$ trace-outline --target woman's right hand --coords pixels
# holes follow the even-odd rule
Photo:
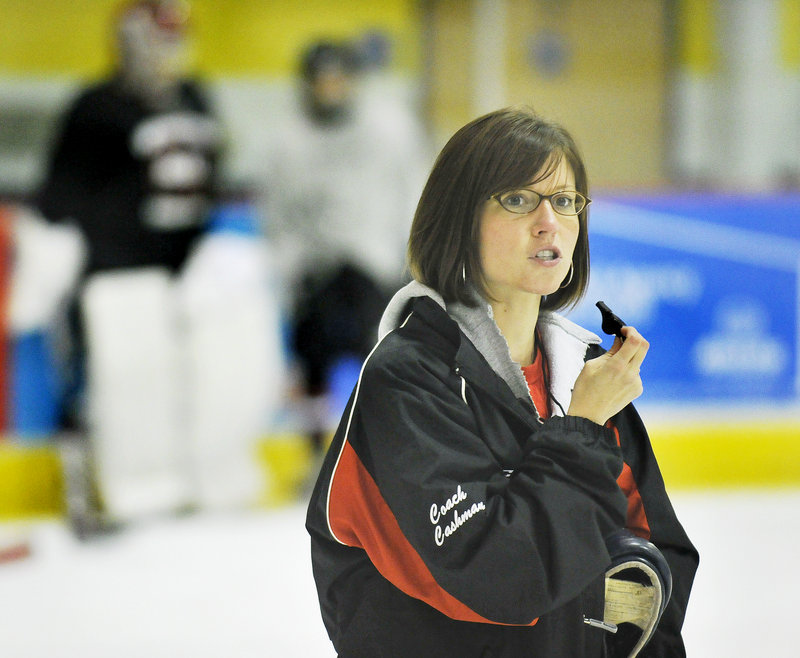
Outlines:
[[[643,387],[639,371],[650,345],[633,327],[627,326],[622,328],[625,341],[617,338],[609,351],[598,357],[587,361],[575,383],[567,415],[583,417],[602,425],[631,402],[642,394]]]

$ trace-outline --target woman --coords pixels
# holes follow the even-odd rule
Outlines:
[[[596,336],[552,312],[574,304],[585,291],[589,274],[587,173],[573,140],[563,129],[522,108],[489,113],[459,130],[440,153],[422,195],[412,226],[408,254],[414,281],[397,293],[383,316],[380,341],[366,361],[312,495],[307,523],[312,540],[313,566],[325,625],[340,656],[604,656],[607,631],[591,621],[603,619],[605,572],[611,561],[605,539],[623,527],[651,540],[669,560],[674,593],[643,655],[685,655],[680,630],[698,556],[672,511],[644,426],[630,403],[643,391],[639,371],[649,344],[630,326],[605,354]]]

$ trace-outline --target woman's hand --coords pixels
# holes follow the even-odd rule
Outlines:
[[[633,327],[627,326],[622,328],[625,341],[617,338],[609,351],[599,357],[587,361],[575,383],[567,415],[584,417],[601,425],[642,394],[643,388],[639,371],[650,345]]]

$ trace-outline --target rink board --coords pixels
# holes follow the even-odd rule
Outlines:
[[[60,460],[57,451],[50,444],[34,445],[16,444],[10,441],[0,441],[0,517],[12,518],[60,515],[64,510],[64,491]]]
[[[653,446],[669,490],[693,490],[713,488],[796,488],[800,487],[800,422],[781,420],[757,424],[734,422],[656,424],[650,428]],[[62,515],[64,510],[61,465],[57,451],[50,444],[32,445],[6,441],[0,444],[0,518],[45,517]],[[278,507],[298,499],[311,463],[311,456],[306,442],[298,435],[283,434],[264,437],[259,443],[256,457],[264,472],[263,506]]]

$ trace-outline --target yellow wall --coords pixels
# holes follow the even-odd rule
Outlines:
[[[297,53],[309,40],[320,36],[357,37],[367,31],[379,30],[390,37],[395,53],[395,65],[403,70],[414,70],[419,64],[417,3],[412,0],[349,0],[342,2],[327,0],[304,0],[296,2],[281,0],[192,0],[190,4],[194,38],[193,50],[197,67],[201,73],[217,76],[286,76],[294,72]],[[111,26],[120,0],[0,0],[0,73],[22,75],[95,77],[108,69],[112,51]]]
[[[715,0],[677,0],[678,9],[676,16],[677,59],[682,67],[696,74],[712,74],[719,65],[720,56],[717,39],[718,31]]]
[[[438,0],[429,4],[425,21],[428,26],[425,42],[426,54],[429,59],[427,69],[429,87],[428,114],[439,140],[443,142],[457,129],[472,119],[470,74],[472,69],[470,48],[472,24],[472,13],[464,8],[467,3],[457,0]]]
[[[584,151],[594,187],[656,186],[665,182],[665,119],[668,42],[665,0],[616,0],[611,3],[589,0],[506,0],[505,85],[509,95],[497,103],[529,103],[545,114],[561,121],[574,133]],[[283,0],[191,0],[195,69],[209,78],[281,78],[294,74],[299,50],[310,40],[324,34],[353,38],[375,29],[387,34],[393,47],[395,71],[424,75],[427,117],[439,143],[473,116],[472,73],[476,54],[471,51],[475,31],[486,27],[475,24],[472,0],[305,0],[290,3]],[[0,0],[0,75],[96,77],[108,69],[112,50],[109,28],[119,0]],[[569,56],[568,65],[560,75],[548,76],[531,64],[531,43],[542,31],[560,34]]]
[[[665,0],[616,0],[612,2],[573,0],[558,3],[551,0],[506,0],[504,82],[507,98],[498,98],[498,104],[530,104],[539,112],[564,124],[574,134],[584,153],[594,187],[656,186],[664,183],[665,145],[665,115],[669,50],[668,26]],[[436,132],[441,137],[451,134],[473,114],[470,75],[474,53],[470,53],[471,31],[483,29],[473,23],[468,3],[451,0],[438,0],[431,5],[429,49],[431,76],[429,107]],[[556,73],[545,70],[532,55],[537,43],[552,37],[557,38],[566,56],[564,68]]]
[[[527,8],[528,31],[537,31],[552,26],[562,34],[568,50],[567,67],[562,75],[549,77],[530,66],[525,29],[521,20],[510,23],[519,30],[509,34],[509,42],[516,45],[510,53],[509,87],[513,102],[526,102],[563,123],[573,132],[584,153],[593,186],[656,185],[663,184],[665,107],[667,59],[667,43],[662,2],[658,0],[616,0],[612,3],[589,0],[574,0],[570,3],[532,2],[516,0],[519,15]]]
[[[796,72],[800,69],[800,0],[780,0],[779,11],[779,48],[781,60],[784,68],[789,71]]]
[[[71,0],[67,2],[56,0],[0,0],[0,72],[27,75],[71,74],[78,75],[96,74],[104,66],[108,56],[107,24],[113,3],[102,0]]]

